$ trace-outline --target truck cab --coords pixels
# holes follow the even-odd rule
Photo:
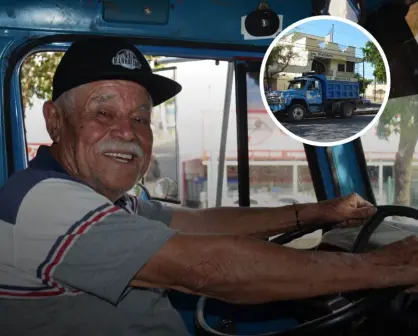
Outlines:
[[[384,7],[390,0],[358,1],[365,4],[364,13],[370,13],[364,25],[370,28],[385,50],[393,71],[392,96],[380,124],[359,138],[343,145],[318,147],[300,143],[280,131],[258,103],[262,95],[258,89],[262,59],[272,38],[254,39],[240,24],[255,8],[255,2],[247,0],[240,2],[211,1],[196,3],[184,1],[156,1],[144,8],[143,2],[131,0],[107,1],[78,0],[16,1],[7,0],[0,3],[1,49],[0,106],[0,189],[15,172],[25,169],[39,142],[47,141],[37,137],[45,129],[40,108],[24,109],[26,95],[48,97],[45,83],[52,70],[50,66],[41,68],[34,60],[26,67],[33,54],[41,53],[40,60],[46,59],[45,54],[62,53],[73,42],[89,36],[128,36],[152,61],[157,57],[161,65],[153,70],[181,82],[184,91],[164,110],[155,110],[155,116],[170,115],[170,108],[175,107],[175,137],[168,132],[167,121],[155,118],[154,159],[136,195],[145,200],[158,200],[168,206],[187,208],[204,208],[220,206],[256,207],[268,196],[268,207],[327,200],[357,192],[376,206],[399,205],[418,211],[418,158],[416,114],[418,103],[418,86],[414,73],[418,52],[415,38],[418,34],[401,29],[406,22],[400,3]],[[179,312],[191,336],[208,335],[380,335],[418,335],[418,301],[416,296],[391,288],[357,293],[342,293],[310,300],[293,300],[254,305],[236,305],[213,299],[204,305],[205,298],[173,290],[167,294],[173,307]],[[293,80],[287,90],[275,93],[283,110],[275,110],[276,114],[293,105],[303,106],[306,113],[313,113],[316,107],[338,106],[337,81],[331,83],[317,75],[304,75]],[[314,226],[311,233],[304,231],[270,242],[304,250],[353,252],[360,230]],[[378,248],[411,234],[418,234],[418,222],[404,214],[384,214],[385,220],[376,230],[369,230],[368,248]],[[334,5],[324,9],[320,1],[296,0],[292,2],[272,2],[271,7],[280,15],[283,28],[308,16],[326,14],[330,8],[344,8],[343,1],[329,1]],[[60,316],[72,324],[70,312],[53,309],[53,318]],[[13,289],[20,291],[21,287],[0,283],[0,296]],[[10,318],[10,323],[25,325],[28,315]],[[2,324],[0,335],[21,334]],[[1,314],[11,314],[1,305],[12,298],[0,298]],[[159,178],[174,178],[178,183],[178,190],[165,180]],[[3,246],[1,255],[13,255],[14,251]],[[26,295],[28,307],[36,299]],[[48,327],[37,322],[36,328]],[[145,317],[138,311],[138,321]],[[23,296],[16,296],[16,301],[24,300]],[[355,97],[356,89],[354,84],[351,91]],[[209,196],[200,200],[201,193]],[[384,137],[377,137],[380,129]],[[32,219],[27,225],[37,224]],[[169,66],[161,67],[164,60]],[[233,201],[228,203],[229,192]],[[22,270],[22,278],[28,275]]]

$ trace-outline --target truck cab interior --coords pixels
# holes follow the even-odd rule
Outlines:
[[[418,4],[405,0],[364,0],[343,2],[352,9],[354,5],[357,19],[379,42],[386,54],[391,71],[391,89],[388,103],[378,123],[360,138],[346,144],[332,147],[318,147],[301,144],[277,130],[261,102],[259,86],[261,61],[275,33],[301,19],[316,15],[329,15],[335,2],[318,0],[268,1],[269,10],[257,0],[191,2],[176,0],[143,1],[123,0],[106,1],[80,0],[6,1],[0,3],[0,51],[1,55],[0,126],[0,188],[14,172],[24,169],[39,144],[48,143],[39,105],[49,95],[48,86],[59,56],[74,41],[91,36],[122,36],[130,38],[151,61],[156,71],[176,79],[183,85],[183,93],[164,107],[166,112],[157,111],[153,167],[133,192],[143,199],[157,199],[172,206],[195,207],[223,206],[278,206],[295,202],[315,202],[356,192],[379,207],[378,213],[365,225],[357,229],[342,229],[319,226],[270,238],[271,243],[312,250],[360,252],[380,247],[418,232],[418,152],[417,148],[418,130]],[[172,303],[180,312],[192,335],[418,335],[418,307],[416,297],[399,287],[380,290],[344,293],[306,300],[278,302],[262,305],[238,306],[172,291],[168,294]],[[174,119],[160,118],[171,109],[176,110]],[[273,28],[262,25],[266,17]],[[192,121],[195,133],[186,125]]]

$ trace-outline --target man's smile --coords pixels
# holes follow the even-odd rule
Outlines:
[[[115,161],[123,163],[130,163],[134,161],[138,157],[137,155],[133,153],[123,152],[107,152],[102,155],[104,155],[110,158]]]

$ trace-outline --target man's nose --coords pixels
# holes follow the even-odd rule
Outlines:
[[[120,138],[121,139],[127,141],[132,141],[136,139],[136,137],[135,133],[133,129],[132,120],[122,119],[124,120],[119,120],[112,128],[111,133],[112,137]]]

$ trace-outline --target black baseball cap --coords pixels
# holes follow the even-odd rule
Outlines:
[[[178,94],[182,88],[179,83],[166,77],[154,74],[148,62],[136,46],[125,39],[113,37],[104,37],[92,38],[94,37],[76,41],[71,45],[62,58],[56,70],[53,80],[52,100],[54,101],[63,93],[80,85],[102,80],[126,80],[135,82],[147,89],[153,101],[154,106],[158,105]]]

